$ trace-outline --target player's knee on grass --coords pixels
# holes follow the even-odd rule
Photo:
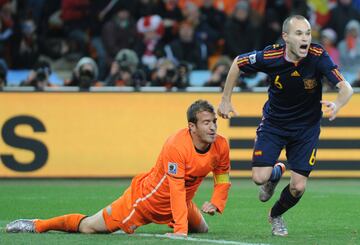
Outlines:
[[[201,212],[193,202],[191,201],[192,202],[188,203],[188,229],[190,233],[207,233],[208,231],[208,226]]]
[[[196,225],[190,225],[189,223],[189,232],[192,233],[207,233],[208,231],[208,226],[204,218],[203,217],[201,221],[198,225],[194,226]]]

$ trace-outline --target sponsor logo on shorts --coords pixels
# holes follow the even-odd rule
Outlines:
[[[257,150],[255,151],[254,152],[254,156],[262,156],[262,152],[263,153],[261,150]]]
[[[177,174],[177,163],[169,162],[168,163],[168,173],[171,174]]]

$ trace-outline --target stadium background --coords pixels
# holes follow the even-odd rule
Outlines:
[[[0,143],[0,178],[41,178],[54,177],[58,178],[115,177],[130,177],[150,169],[155,162],[162,145],[167,137],[179,129],[186,126],[186,110],[189,104],[198,99],[206,99],[215,105],[219,104],[220,93],[159,93],[152,92],[144,93],[127,93],[101,92],[85,93],[51,92],[33,93],[21,92],[0,93],[1,108],[0,113],[1,138]],[[324,118],[317,157],[316,170],[312,173],[312,177],[360,177],[360,123],[360,94],[355,94],[350,102],[340,113],[337,119],[331,122]],[[236,93],[232,100],[240,116],[229,120],[219,119],[218,132],[229,139],[231,150],[232,177],[250,177],[252,146],[262,106],[266,99],[266,93]],[[327,92],[323,99],[333,99],[336,95]],[[285,160],[284,151],[280,159]]]
[[[0,143],[0,177],[128,177],[150,168],[154,162],[162,144],[169,135],[179,128],[186,126],[184,111],[190,103],[199,98],[209,99],[214,105],[218,104],[221,90],[231,61],[236,55],[276,43],[281,43],[281,25],[283,20],[291,14],[301,14],[307,17],[312,26],[313,42],[322,44],[356,91],[360,92],[360,3],[354,0],[301,1],[295,0],[272,1],[246,0],[76,0],[0,0],[0,125],[2,132]],[[343,177],[359,177],[359,136],[358,93],[347,106],[341,111],[340,118],[331,123],[324,120],[318,156],[318,167],[312,176]],[[249,92],[236,94],[235,101],[241,117],[229,121],[219,120],[219,132],[230,140],[233,176],[249,176],[251,149],[262,106],[266,99],[265,93],[251,93],[251,91],[265,91],[268,84],[265,74],[259,73],[255,76],[240,77],[236,89]],[[324,83],[324,91],[335,91]],[[113,72],[113,66],[119,66],[118,72]],[[88,90],[92,93],[75,93]]]
[[[65,234],[58,232],[43,234],[8,234],[4,228],[10,221],[21,218],[49,218],[63,214],[77,212],[91,215],[117,198],[128,187],[133,175],[149,170],[154,163],[163,143],[170,134],[186,125],[185,111],[189,104],[198,99],[207,99],[217,107],[221,97],[221,88],[231,61],[236,55],[279,42],[282,21],[291,14],[301,14],[307,17],[312,25],[313,42],[322,44],[357,92],[335,121],[324,119],[317,158],[316,169],[311,175],[303,200],[285,216],[290,233],[286,239],[271,236],[270,227],[267,223],[267,214],[273,202],[262,203],[258,202],[258,188],[250,179],[250,163],[255,130],[260,119],[261,108],[266,99],[266,76],[262,74],[239,79],[233,101],[240,116],[229,120],[219,119],[219,133],[228,138],[231,147],[232,185],[225,213],[214,217],[204,216],[210,227],[209,234],[192,234],[188,237],[204,243],[260,244],[360,244],[359,204],[360,200],[360,99],[359,95],[360,79],[360,0],[131,0],[0,0],[0,244],[154,244],[169,243],[168,239],[155,236],[172,231],[165,225],[150,225],[138,228],[137,236]],[[199,206],[210,197],[213,190],[213,181],[209,177],[199,188],[194,201]],[[153,43],[143,38],[148,34],[160,40],[159,50],[151,50]],[[187,30],[194,48],[189,48],[179,30]],[[275,198],[288,183],[288,178],[282,178],[276,191]],[[121,66],[115,76],[110,72],[113,64]],[[335,94],[326,92],[323,99],[333,99]],[[190,244],[188,241],[170,241],[174,244]],[[146,18],[149,22],[148,29],[142,24]],[[82,69],[84,64],[91,64],[91,69]],[[145,64],[149,54],[153,63]],[[163,22],[152,22],[160,19],[153,15],[160,15]],[[165,68],[165,77],[157,76]],[[193,58],[199,55],[203,58],[197,62]],[[163,37],[162,26],[166,23],[166,30]],[[324,91],[335,91],[324,85]],[[205,1],[213,5],[204,8]],[[159,52],[168,50],[186,52]],[[155,64],[155,69],[146,66]]]

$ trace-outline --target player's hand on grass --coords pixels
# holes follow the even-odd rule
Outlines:
[[[339,106],[336,105],[336,103],[329,101],[325,101],[324,100],[320,101],[321,104],[325,106],[326,106],[326,108],[324,112],[329,116],[329,120],[332,121],[335,119],[337,114],[339,110]]]
[[[187,238],[187,234],[183,233],[167,233],[165,234],[167,237],[176,238]]]
[[[238,114],[234,109],[230,101],[224,100],[222,100],[218,108],[217,112],[219,116],[225,119],[229,119],[233,116],[239,115]]]
[[[213,204],[209,202],[205,202],[202,207],[202,209],[201,207],[202,212],[206,213],[210,215],[214,215],[216,213],[217,209]]]

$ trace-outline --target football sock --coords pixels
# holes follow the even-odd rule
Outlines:
[[[282,170],[280,165],[275,165],[273,169],[269,180],[272,182],[275,182],[279,181],[282,175]]]
[[[45,220],[36,220],[34,221],[35,227],[36,232],[40,233],[49,231],[50,230],[62,231],[69,232],[78,232],[79,225],[82,219],[83,219],[88,216],[86,216],[81,214],[67,214],[69,215],[65,215],[52,218]]]
[[[289,186],[288,184],[283,190],[278,201],[275,203],[271,210],[270,216],[272,217],[276,217],[281,215],[287,211],[287,210],[296,205],[299,200],[301,199],[302,195],[298,197],[293,197],[290,191]]]

